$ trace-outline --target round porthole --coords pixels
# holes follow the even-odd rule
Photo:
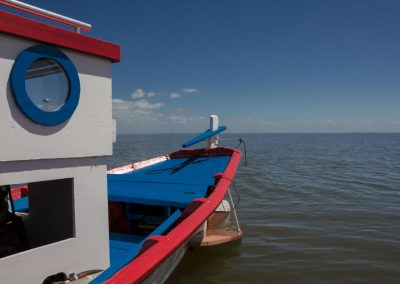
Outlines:
[[[72,115],[78,105],[80,93],[80,85],[78,73],[74,65],[68,57],[58,49],[52,46],[42,45],[38,45],[27,49],[19,54],[13,66],[10,79],[10,84],[15,101],[22,112],[33,121],[43,125],[52,126],[60,124],[68,120]]]

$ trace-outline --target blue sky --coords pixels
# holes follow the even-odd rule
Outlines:
[[[113,66],[113,81],[114,115],[118,122],[118,133],[197,132],[207,127],[209,114],[218,114],[231,132],[400,132],[400,1],[353,1],[349,0],[321,1],[244,1],[161,1],[142,0],[138,1],[32,1],[25,2],[93,24],[94,28],[89,35],[119,44],[122,52],[122,61]]]

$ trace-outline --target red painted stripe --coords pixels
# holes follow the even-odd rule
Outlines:
[[[209,153],[221,151],[223,152],[230,151],[232,155],[230,161],[221,178],[219,179],[214,191],[208,198],[202,200],[202,204],[190,215],[185,219],[173,230],[167,235],[152,242],[151,247],[146,250],[139,256],[104,283],[112,284],[119,283],[139,283],[144,280],[166,259],[178,248],[187,241],[190,236],[206,221],[209,216],[218,206],[222,201],[234,176],[240,161],[241,152],[235,149],[224,148],[210,149]],[[188,150],[192,152],[197,150]]]
[[[27,186],[20,186],[22,187],[12,188],[11,191],[12,199],[15,200],[20,199],[20,198],[28,196],[28,192],[29,190]]]
[[[120,48],[118,45],[107,42],[74,32],[46,24],[20,16],[9,13],[8,12],[0,11],[0,32],[6,33],[58,46],[71,49],[93,55],[109,59],[114,62],[120,62]]]

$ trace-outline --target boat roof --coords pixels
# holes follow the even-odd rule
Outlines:
[[[4,11],[0,11],[0,32],[33,40],[61,47],[67,48],[88,54],[108,59],[114,62],[120,62],[120,47],[118,45],[98,39],[82,34],[70,31],[21,16],[9,13]]]

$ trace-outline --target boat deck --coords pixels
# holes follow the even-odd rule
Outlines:
[[[108,189],[109,201],[123,202],[176,207],[185,208],[194,198],[201,198],[205,197],[209,186],[213,186],[215,181],[213,177],[216,173],[224,172],[230,158],[229,156],[217,156],[213,157],[178,158],[166,160],[157,164],[125,174],[108,174]]]

